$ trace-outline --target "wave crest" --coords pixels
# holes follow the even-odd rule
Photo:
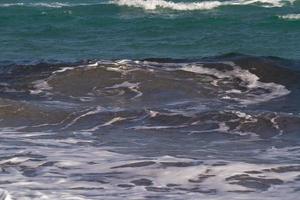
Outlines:
[[[295,0],[237,0],[219,1],[215,0],[211,1],[187,2],[174,2],[166,0],[113,0],[108,2],[96,3],[69,3],[53,2],[49,3],[45,2],[31,3],[4,3],[0,4],[0,7],[35,7],[58,8],[80,6],[96,5],[103,4],[114,4],[120,6],[126,6],[131,7],[142,8],[146,10],[167,9],[175,10],[180,11],[205,10],[209,10],[223,6],[248,5],[258,4],[263,7],[281,7],[287,4],[293,4]]]
[[[124,6],[142,8],[146,10],[155,10],[160,8],[167,9],[182,11],[201,10],[208,10],[216,8],[221,6],[236,5],[244,5],[259,4],[264,7],[281,7],[285,5],[287,3],[293,4],[294,0],[287,1],[285,0],[241,0],[235,1],[237,0],[231,1],[212,1],[192,2],[186,3],[180,2],[176,3],[171,1],[161,0],[113,0],[112,3],[120,6]]]
[[[300,20],[300,14],[288,14],[286,15],[281,15],[277,16],[281,19],[288,20]]]

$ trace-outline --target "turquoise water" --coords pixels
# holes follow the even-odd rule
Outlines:
[[[300,11],[300,1],[293,2],[276,0],[268,0],[267,3],[244,1],[234,1],[233,5],[218,5],[214,8],[200,6],[196,8],[189,4],[192,1],[179,1],[186,3],[182,10],[176,10],[179,6],[163,7],[165,1],[161,0],[148,2],[149,5],[156,3],[157,8],[149,8],[146,3],[141,5],[142,0],[132,1],[111,1],[101,0],[85,1],[81,0],[71,1],[41,1],[37,0],[9,1],[1,0],[0,5],[0,61],[25,61],[48,60],[70,61],[86,59],[107,59],[159,57],[178,58],[196,58],[219,55],[233,52],[238,53],[263,56],[276,56],[286,58],[298,59],[300,55],[300,21],[299,17]],[[295,13],[294,17],[288,16]]]

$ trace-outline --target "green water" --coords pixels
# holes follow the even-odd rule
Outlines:
[[[224,54],[232,52],[246,54],[264,56],[276,56],[286,58],[298,59],[300,55],[300,19],[284,19],[280,17],[290,14],[300,14],[300,2],[296,1],[292,3],[281,1],[269,1],[271,4],[254,3],[247,5],[226,5],[210,9],[198,10],[180,10],[159,7],[151,10],[138,6],[118,5],[117,1],[111,2],[104,0],[85,1],[81,0],[73,1],[7,1],[1,0],[0,5],[0,61],[8,61],[12,62],[49,60],[70,61],[86,59],[109,59],[132,58],[136,59],[150,57],[187,58],[196,58]],[[272,5],[279,2],[283,5]]]

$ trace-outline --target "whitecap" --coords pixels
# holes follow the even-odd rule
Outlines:
[[[35,81],[31,84],[33,84],[34,90],[30,90],[30,93],[33,94],[38,94],[42,93],[46,91],[52,90],[52,88],[48,83],[46,80],[38,80],[36,81]]]
[[[222,3],[218,1],[206,1],[202,2],[186,3],[175,3],[170,1],[158,0],[118,0],[113,2],[121,6],[123,6],[138,7],[143,8],[146,10],[154,10],[158,8],[164,8],[176,10],[207,10],[212,9],[218,7],[222,5]]]
[[[300,14],[288,14],[286,15],[281,15],[277,16],[281,19],[288,20],[300,20]]]
[[[238,90],[234,90],[230,89],[225,91],[225,95],[220,98],[222,99],[233,100],[241,103],[242,104],[253,104],[270,101],[270,100],[284,96],[288,95],[291,92],[283,85],[271,82],[269,83],[262,82],[258,76],[252,73],[248,70],[243,69],[231,62],[222,63],[234,68],[225,72],[216,69],[203,67],[203,65],[195,64],[187,64],[180,70],[196,73],[210,75],[217,77],[218,79],[233,78],[237,78],[243,81],[248,90],[245,92]],[[250,90],[261,89],[261,88],[269,91],[262,94],[252,94]],[[242,97],[230,96],[229,94],[238,95]]]
[[[286,1],[288,0],[243,0],[221,1],[212,1],[190,2],[175,2],[164,0],[114,0],[110,3],[116,4],[120,6],[124,6],[142,8],[146,10],[155,10],[160,8],[181,11],[204,10],[209,10],[223,6],[246,5],[250,5],[255,4],[259,5],[263,7],[281,7],[287,4],[293,4],[294,0]]]

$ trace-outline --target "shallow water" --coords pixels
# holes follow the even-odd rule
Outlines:
[[[86,200],[113,199],[200,199],[217,200],[221,199],[246,200],[297,200],[300,192],[300,140],[299,136],[300,122],[300,60],[300,5],[298,0],[224,0],[220,1],[164,0],[75,0],[71,1],[27,0],[1,0],[0,5],[0,200],[82,199]]]
[[[1,81],[0,162],[1,180],[0,185],[4,199],[181,199],[225,199],[297,199],[300,187],[300,149],[299,130],[300,126],[299,105],[299,71],[290,68],[291,64],[298,65],[296,61],[263,57],[253,57],[234,54],[219,57],[196,60],[151,59],[145,60],[103,60],[64,64],[48,64],[1,66]]]

